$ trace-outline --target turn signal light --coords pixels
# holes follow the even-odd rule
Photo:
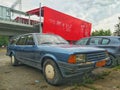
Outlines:
[[[76,56],[75,55],[71,55],[69,58],[68,63],[75,64],[76,62]]]
[[[105,66],[106,62],[106,60],[101,60],[103,61],[100,61],[96,63],[96,67],[101,67]]]

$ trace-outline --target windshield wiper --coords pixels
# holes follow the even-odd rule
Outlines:
[[[54,44],[51,42],[43,42],[40,44]]]
[[[58,44],[67,44],[69,43],[61,42],[59,43],[55,43]]]

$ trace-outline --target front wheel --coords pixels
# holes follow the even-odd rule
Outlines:
[[[19,65],[19,61],[15,58],[16,57],[12,55],[11,58],[11,65],[16,66],[18,66]]]
[[[113,67],[117,65],[117,61],[115,57],[111,55],[109,55],[110,59],[110,60],[107,61],[106,66],[107,67]]]
[[[60,72],[55,62],[50,59],[48,59],[44,62],[43,67],[43,73],[46,80],[49,84],[56,85],[60,85],[62,81],[62,77]]]

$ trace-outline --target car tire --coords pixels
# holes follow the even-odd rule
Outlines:
[[[46,80],[49,84],[54,85],[60,85],[62,81],[62,76],[59,69],[58,68],[55,62],[50,59],[48,59],[44,62],[43,67],[43,73]]]
[[[107,62],[106,67],[113,67],[117,65],[117,61],[115,57],[114,56],[109,54],[110,60]]]
[[[11,64],[14,66],[18,66],[19,65],[19,61],[16,59],[14,55],[12,55],[11,58]]]

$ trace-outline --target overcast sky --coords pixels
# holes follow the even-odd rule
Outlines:
[[[60,11],[73,16],[90,22],[94,25],[96,24],[97,26],[98,22],[99,22],[107,18],[111,17],[115,15],[120,14],[120,0],[22,0],[22,10],[25,11],[32,9],[37,8],[39,7],[39,3],[42,3],[42,6],[47,6]],[[0,0],[0,5],[2,5],[10,7],[16,0]],[[17,10],[17,7],[16,8]]]

